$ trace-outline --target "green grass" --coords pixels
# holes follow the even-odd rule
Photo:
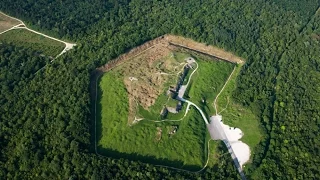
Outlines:
[[[0,35],[0,43],[2,42],[11,43],[15,45],[16,46],[20,46],[24,47],[29,48],[47,56],[51,56],[54,57],[58,55],[64,48],[65,45],[62,43],[45,37],[34,33],[24,29],[14,29],[16,30],[12,30]]]
[[[167,106],[170,107],[176,107],[176,106],[178,102],[177,100],[173,99],[172,100],[171,96],[167,102]]]
[[[173,51],[174,58],[178,60],[178,62],[184,62],[184,59],[188,58],[189,56],[190,58],[190,54],[178,52],[179,51],[175,51],[174,53]]]
[[[108,156],[123,158],[164,165],[191,170],[199,170],[205,163],[207,159],[207,143],[210,137],[205,124],[199,112],[193,107],[182,121],[172,122],[167,121],[158,123],[150,120],[161,120],[160,112],[168,98],[165,91],[159,96],[155,104],[146,110],[140,106],[138,112],[139,116],[145,119],[132,126],[128,126],[128,99],[127,94],[121,73],[118,71],[119,67],[103,75],[99,83],[99,93],[97,103],[97,125],[98,149],[99,153]],[[193,76],[186,95],[188,99],[197,104],[204,110],[208,117],[215,113],[213,105],[214,98],[220,91],[233,69],[235,65],[230,63],[210,60],[211,61],[200,60],[196,58],[199,65],[198,71]],[[230,97],[230,102],[228,107],[222,114],[226,124],[240,128],[245,134],[242,140],[250,146],[251,150],[259,141],[261,137],[260,131],[258,131],[258,122],[256,117],[249,111],[234,103]],[[235,80],[241,68],[237,67],[236,71],[233,75],[224,92],[220,95],[218,103],[220,111],[227,103],[227,97],[231,95],[235,88]],[[214,166],[225,152],[218,149],[221,145],[219,141],[210,141],[210,155],[209,166]],[[181,112],[177,114],[168,114],[167,119],[176,120],[181,119],[185,112],[187,105],[185,104]],[[172,126],[178,126],[178,132],[170,138],[168,133]],[[156,140],[157,127],[162,129],[162,136],[160,141]],[[185,58],[191,55],[175,52],[175,58]],[[174,100],[170,99],[168,104],[176,104]],[[206,99],[206,103],[202,103],[202,98]]]
[[[128,111],[128,104],[127,93],[124,85],[121,78],[118,74],[113,71],[110,71],[102,76],[99,85],[98,91],[98,95],[97,99],[100,99],[100,101],[97,101],[97,115],[96,113],[97,119],[97,138],[100,139],[98,145],[104,144],[108,144],[108,142],[104,135],[114,134],[115,132],[117,135],[117,130],[123,128],[123,122],[127,123]]]
[[[160,113],[163,108],[163,105],[167,102],[168,96],[166,96],[165,92],[158,97],[154,105],[150,106],[149,109],[149,110],[142,109],[144,108],[140,106],[139,108],[139,112],[138,113],[143,117],[147,119],[154,120],[160,120],[161,118]]]
[[[192,109],[183,121],[177,122],[156,123],[151,121],[140,121],[137,125],[131,126],[127,126],[127,111],[128,105],[126,97],[126,92],[121,78],[115,71],[110,71],[102,77],[99,84],[100,90],[98,105],[97,115],[98,123],[98,147],[99,152],[108,155],[112,154],[116,156],[129,158],[143,160],[157,164],[162,164],[181,168],[197,170],[201,168],[205,162],[207,156],[203,153],[203,149],[206,145],[206,127],[198,112]],[[168,132],[172,125],[178,126],[178,132],[170,138]],[[157,127],[161,127],[163,131],[161,141],[155,141],[157,131]]]
[[[220,61],[206,61],[198,60],[198,70],[194,74],[191,81],[191,86],[189,86],[185,95],[185,98],[188,99],[203,109],[204,113],[206,113],[209,117],[215,113],[213,105],[213,102],[216,96],[219,92],[223,86],[234,66],[233,64]],[[205,105],[202,101],[202,99],[205,99]]]
[[[156,120],[160,119],[160,112],[163,106],[166,102],[168,98],[164,93],[158,97],[157,101],[153,106],[149,107],[148,111],[140,107],[139,113],[146,119],[133,126],[128,126],[128,102],[126,90],[123,81],[123,77],[118,73],[117,68],[103,75],[99,83],[99,94],[97,103],[97,129],[98,151],[104,155],[116,157],[126,157],[130,159],[134,159],[152,163],[166,165],[191,170],[200,170],[207,160],[207,144],[208,134],[206,126],[199,113],[192,107],[185,118],[181,121],[175,122],[168,122],[156,123],[148,119]],[[181,113],[168,115],[167,119],[179,119],[183,117],[186,106],[185,104]],[[168,132],[172,125],[178,126],[178,132],[170,138]],[[162,128],[162,137],[160,141],[156,141],[157,126]],[[178,53],[178,56],[184,58],[190,56]]]
[[[218,112],[221,112],[225,108],[226,108],[221,114],[223,118],[224,123],[233,127],[238,127],[243,131],[244,135],[240,140],[249,145],[251,151],[253,150],[263,137],[261,132],[259,128],[259,119],[248,109],[246,109],[240,105],[234,102],[231,96],[233,91],[236,89],[236,79],[241,70],[242,65],[237,65],[235,71],[230,80],[226,86],[224,90],[220,95],[217,102],[218,104]]]

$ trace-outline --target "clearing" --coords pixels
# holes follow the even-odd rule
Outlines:
[[[12,28],[18,25],[22,25],[23,23],[17,19],[10,17],[1,12],[0,13],[0,34],[11,29]]]
[[[0,24],[4,27],[0,26],[0,38],[4,41],[15,44],[16,45],[21,46],[21,44],[26,45],[26,47],[39,51],[44,54],[42,55],[50,56],[52,57],[52,61],[73,48],[76,44],[69,43],[53,37],[44,34],[29,28],[20,20],[0,12]],[[63,49],[57,47],[62,44],[64,47]],[[56,52],[57,48],[60,49],[59,53]],[[33,44],[28,44],[25,42],[30,42]],[[41,43],[44,47],[39,46]],[[34,40],[29,38],[37,38]],[[43,38],[39,38],[40,35]],[[22,33],[21,35],[18,33]],[[33,35],[30,33],[34,33]],[[1,30],[2,27],[2,32]]]
[[[21,46],[26,47],[39,52],[41,54],[45,54],[43,55],[54,57],[58,55],[64,48],[64,44],[60,42],[53,40],[50,39],[40,35],[36,34],[25,29],[16,29],[9,31],[4,34],[0,35],[0,42],[4,42],[13,44],[16,46]]]
[[[219,161],[218,141],[210,141],[211,137],[207,129],[208,121],[212,115],[223,113],[226,122],[232,122],[231,125],[241,128],[243,139],[249,146],[252,151],[262,137],[258,127],[258,119],[249,111],[232,101],[231,94],[236,87],[235,80],[241,68],[243,60],[227,52],[219,53],[223,50],[214,47],[204,45],[185,38],[169,35],[165,35],[136,48],[103,66],[99,68],[93,73],[91,94],[93,98],[95,115],[95,146],[97,154],[115,157],[121,157],[193,171],[201,170],[207,166],[212,166]],[[238,116],[237,118],[231,117],[235,112]],[[228,59],[221,60],[224,54]],[[239,150],[242,146],[233,146]],[[248,162],[248,157],[241,164]],[[225,134],[235,134],[228,133],[226,128]]]

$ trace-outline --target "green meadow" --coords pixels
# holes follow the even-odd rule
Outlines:
[[[64,48],[65,45],[62,43],[45,37],[34,33],[24,29],[15,29],[0,35],[0,43],[3,42],[10,43],[16,46],[29,48],[30,49],[38,52],[46,56],[50,56],[54,57],[58,55]]]
[[[138,112],[143,119],[137,123],[132,125],[128,125],[128,111],[129,107],[127,90],[124,84],[122,74],[115,68],[102,76],[98,82],[97,112],[96,116],[97,124],[97,149],[100,154],[107,156],[119,158],[126,158],[155,164],[196,171],[201,169],[207,161],[208,155],[208,141],[210,137],[205,124],[200,114],[195,108],[190,106],[190,109],[185,117],[184,116],[187,104],[184,104],[182,110],[177,114],[169,114],[165,120],[161,120],[159,113],[164,103],[166,103],[168,98],[165,92],[159,96],[155,104],[146,110],[140,106]],[[192,77],[190,84],[184,97],[195,103],[206,113],[208,117],[216,113],[213,106],[213,101],[221,89],[236,65],[227,62],[214,60],[209,60],[193,56],[196,60],[199,67]],[[245,135],[242,140],[248,144],[252,149],[259,141],[258,121],[252,113],[233,102],[230,96],[236,87],[235,80],[242,66],[237,66],[236,71],[233,75],[225,90],[219,97],[219,111],[223,107],[228,106],[222,113],[223,117],[229,125],[238,127],[244,131]],[[217,149],[219,142],[214,141],[210,141],[210,166],[218,162],[219,153]],[[175,56],[183,58],[190,56],[189,54],[180,53]],[[175,134],[169,135],[174,127],[177,129]],[[175,100],[171,99],[169,104],[175,104]],[[168,120],[177,120],[182,119],[179,121],[165,121]],[[251,122],[249,126],[247,122]]]

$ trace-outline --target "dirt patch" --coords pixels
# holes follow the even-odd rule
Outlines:
[[[119,56],[118,58],[111,60],[106,64],[105,65],[98,68],[96,69],[103,72],[105,72],[117,66],[127,60],[129,60],[150,49],[155,47],[156,45],[160,45],[168,47],[171,45],[178,45],[182,47],[185,47],[189,49],[201,52],[208,55],[216,57],[220,59],[235,63],[243,63],[244,61],[243,59],[234,55],[230,52],[228,52],[220,48],[213,46],[208,46],[202,43],[199,43],[190,39],[179,36],[176,36],[168,34],[168,35],[161,36],[153,40],[147,42],[142,45],[132,49],[128,52]]]
[[[320,34],[316,34],[314,33],[312,34],[311,35],[312,39],[319,41],[320,41]]]
[[[166,63],[166,58],[170,54],[170,50],[166,46],[162,44],[158,44],[154,47],[137,56],[130,61],[121,65],[117,70],[124,78],[123,81],[126,87],[128,93],[129,103],[129,114],[128,121],[130,125],[139,107],[139,105],[148,111],[148,108],[154,104],[159,96],[164,91],[165,83],[168,82],[169,76],[164,76],[159,73],[159,66],[166,71],[170,71],[172,67]]]
[[[19,24],[21,24],[21,22],[15,19],[9,17],[0,12],[0,33],[5,31]]]
[[[222,49],[214,46],[209,46],[202,43],[197,42],[192,40],[192,39],[185,38],[180,36],[166,35],[165,37],[167,41],[171,43],[172,45],[176,45],[182,47],[184,47],[188,49],[193,50],[216,57],[220,59],[235,63],[243,63],[244,61],[242,58],[238,57],[233,54]]]
[[[162,129],[159,127],[155,128],[157,129],[155,141],[160,141],[162,136]]]

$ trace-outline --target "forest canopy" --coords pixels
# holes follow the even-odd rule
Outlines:
[[[275,179],[281,177],[285,179],[314,179],[320,176],[320,154],[319,124],[320,58],[318,54],[320,37],[319,0],[285,1],[276,0],[206,1],[190,0],[186,2],[177,0],[152,1],[138,0],[104,1],[96,0],[84,1],[76,0],[59,1],[31,0],[27,1],[17,0],[1,0],[0,5],[1,11],[21,19],[33,28],[59,38],[66,39],[77,43],[77,47],[50,63],[49,59],[41,56],[31,48],[21,47],[6,43],[0,44],[0,162],[0,179],[28,179],[37,177],[47,179],[117,179],[121,178],[134,179],[148,179],[152,177],[156,179],[217,179],[221,178],[238,179],[239,177],[229,156],[224,156],[219,159],[220,163],[216,167],[207,169],[202,173],[198,174],[183,172],[125,159],[115,159],[97,156],[94,152],[92,136],[93,124],[91,117],[93,112],[89,94],[90,74],[94,69],[136,46],[156,37],[169,33],[184,36],[207,44],[214,45],[232,52],[247,60],[237,80],[237,88],[232,98],[252,110],[259,117],[266,139],[256,148],[252,163],[245,168],[245,174],[252,179]],[[227,151],[221,144],[220,151]]]

